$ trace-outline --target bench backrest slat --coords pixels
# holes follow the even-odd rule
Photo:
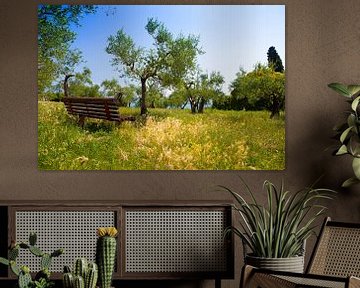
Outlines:
[[[81,97],[64,97],[63,100],[69,114],[76,115],[93,118],[103,119],[111,121],[120,121],[122,120],[120,116],[118,102],[113,98],[103,98]]]

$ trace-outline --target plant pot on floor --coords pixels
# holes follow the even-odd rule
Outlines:
[[[259,268],[272,270],[277,271],[295,272],[299,273],[303,273],[304,271],[304,256],[297,256],[285,258],[271,258],[257,257],[249,255],[245,255],[245,264],[253,266]]]

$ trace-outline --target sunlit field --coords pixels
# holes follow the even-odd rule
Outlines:
[[[84,128],[78,127],[76,117],[68,116],[63,103],[39,101],[38,106],[38,168],[45,170],[280,170],[285,169],[285,127],[284,114],[278,119],[269,119],[269,112],[263,111],[225,111],[206,109],[204,114],[192,114],[187,110],[165,109],[150,109],[147,119],[139,117],[136,122],[124,122],[119,125],[106,121],[87,119]],[[139,113],[138,108],[119,108],[122,114],[135,115]]]

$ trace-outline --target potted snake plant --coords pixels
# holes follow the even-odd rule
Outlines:
[[[360,85],[346,85],[339,83],[332,83],[327,86],[339,94],[347,98],[347,102],[351,105],[347,118],[345,122],[335,127],[334,129],[337,133],[337,137],[339,140],[339,145],[336,149],[333,154],[337,156],[348,155],[352,156],[352,167],[354,176],[350,178],[343,182],[342,187],[348,187],[354,184],[360,183],[360,108],[359,104],[360,100]]]
[[[305,242],[314,231],[316,227],[316,220],[323,214],[326,209],[324,205],[319,205],[319,200],[330,199],[334,191],[326,189],[322,189],[306,188],[294,193],[285,190],[283,184],[278,188],[269,181],[266,180],[263,185],[267,195],[267,201],[266,205],[260,204],[244,181],[245,193],[250,197],[251,201],[247,201],[241,194],[221,185],[221,187],[230,193],[235,199],[234,209],[239,215],[239,224],[237,227],[233,226],[226,229],[226,233],[232,232],[242,240],[244,248],[244,262],[255,267],[263,268],[272,270],[296,272],[302,273],[304,269],[304,252]]]

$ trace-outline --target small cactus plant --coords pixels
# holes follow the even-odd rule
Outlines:
[[[100,288],[110,288],[111,286],[112,276],[114,269],[116,254],[116,243],[117,229],[114,227],[102,227],[97,229],[97,234],[98,236],[96,250],[96,258],[97,264],[99,268],[99,284]]]
[[[98,275],[98,269],[97,264],[92,262],[88,263],[87,259],[83,258],[78,258],[74,264],[74,271],[72,274],[70,267],[66,266],[64,267],[63,280],[63,288],[95,288],[97,283]]]
[[[10,266],[11,271],[18,277],[18,288],[27,288],[31,287],[42,288],[51,287],[53,283],[50,280],[50,271],[49,271],[52,260],[53,257],[57,257],[64,253],[63,249],[59,249],[50,254],[44,253],[41,249],[36,246],[37,238],[36,233],[30,233],[29,240],[29,244],[22,242],[18,243],[14,242],[11,243],[8,253],[8,259],[0,257],[0,263],[5,265]],[[30,270],[28,266],[19,266],[16,262],[20,249],[24,249],[27,250],[34,255],[41,258],[40,267],[41,265],[41,270],[35,275],[35,279],[33,280],[30,274]]]

